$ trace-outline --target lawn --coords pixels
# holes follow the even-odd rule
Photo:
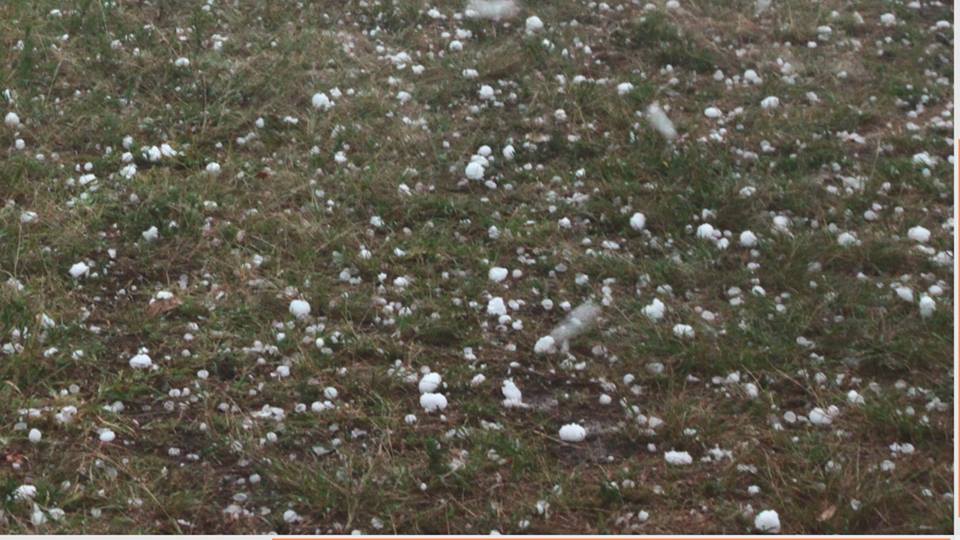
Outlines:
[[[450,1],[0,0],[0,395],[0,530],[15,533],[660,533],[952,533],[954,511],[954,308],[953,5],[945,0],[607,0]]]

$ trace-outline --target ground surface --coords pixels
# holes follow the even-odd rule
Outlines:
[[[775,510],[783,533],[952,531],[952,207],[951,174],[953,9],[949,2],[776,0],[758,16],[753,1],[527,1],[513,19],[497,22],[464,17],[461,2],[296,1],[0,1],[0,115],[0,170],[0,529],[12,532],[461,532],[749,532],[764,527]],[[534,347],[573,308],[589,300],[602,310],[594,325],[562,349],[535,354]],[[424,371],[439,373],[446,409],[425,412],[417,385]],[[656,100],[680,133],[672,143],[651,126],[644,112]],[[522,405],[506,408],[501,387],[508,378],[520,389]],[[586,428],[585,441],[563,442],[558,432],[568,422]],[[297,319],[289,309],[293,299],[309,301],[310,313]]]

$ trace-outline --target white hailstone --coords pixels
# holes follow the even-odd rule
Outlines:
[[[761,101],[761,107],[764,109],[771,109],[778,108],[780,104],[779,98],[775,96],[768,96]]]
[[[646,222],[646,218],[644,214],[637,212],[632,215],[629,222],[632,229],[636,231],[641,231],[645,229]]]
[[[703,223],[697,228],[696,235],[699,239],[713,240],[715,239],[716,231],[714,227],[708,223]]]
[[[653,301],[642,309],[643,314],[649,319],[653,321],[659,321],[664,317],[666,306],[658,299],[654,297]]]
[[[310,315],[311,308],[310,304],[304,300],[296,299],[291,301],[288,308],[291,315],[298,319],[302,319]]]
[[[544,336],[539,338],[534,347],[534,352],[537,354],[545,354],[550,353],[554,351],[556,343],[553,337],[549,336]]]
[[[762,80],[754,69],[747,69],[744,73],[744,80],[751,84],[761,84]]]
[[[114,441],[117,435],[111,430],[109,429],[105,429],[99,433],[99,441],[108,443]]]
[[[442,381],[441,375],[435,372],[431,372],[424,375],[418,383],[418,389],[421,394],[433,393],[440,385]]]
[[[773,510],[765,510],[758,513],[755,518],[754,523],[755,528],[761,532],[778,533],[781,527],[780,520],[777,512]]]
[[[333,400],[338,397],[339,393],[337,389],[333,387],[326,387],[324,390],[324,396],[329,400]]]
[[[37,489],[34,485],[30,484],[22,484],[15,489],[13,493],[14,500],[23,501],[32,499],[36,497],[37,493]]]
[[[687,451],[676,451],[672,450],[665,453],[664,456],[667,463],[673,465],[690,465],[693,461],[692,457]]]
[[[495,91],[491,86],[487,85],[482,85],[478,93],[480,100],[490,100],[494,99],[495,95]]]
[[[634,90],[634,85],[629,82],[624,82],[617,85],[617,91],[618,95],[622,96],[627,94]]]
[[[38,505],[34,505],[33,510],[31,514],[31,520],[34,526],[41,526],[47,522],[47,518],[43,511],[42,511]]]
[[[676,138],[677,133],[674,125],[665,112],[656,102],[648,106],[646,113],[647,120],[653,128],[669,141]]]
[[[919,304],[920,314],[922,318],[927,318],[931,317],[936,309],[936,303],[933,298],[927,295],[923,295],[920,299]]]
[[[760,487],[756,485],[750,485],[747,490],[748,494],[752,496],[758,495],[761,491]]]
[[[414,425],[417,421],[417,416],[413,414],[409,414],[404,417],[404,422],[409,425]]]
[[[489,300],[486,310],[488,315],[495,316],[501,316],[507,314],[507,308],[505,303],[502,297],[495,297]]]
[[[585,440],[587,432],[585,428],[580,425],[575,423],[571,423],[562,426],[559,431],[559,436],[562,441],[567,442],[580,442]]]
[[[31,211],[23,211],[20,216],[20,222],[24,224],[35,222],[38,218],[38,213]]]
[[[69,274],[75,279],[78,279],[83,276],[87,275],[90,269],[88,265],[83,262],[79,262],[74,264],[73,264],[69,270]]]
[[[206,165],[205,169],[206,173],[212,176],[218,176],[221,171],[221,167],[219,163],[215,162],[211,162]]]
[[[190,64],[189,58],[181,57],[175,60],[174,65],[177,67],[188,67]]]
[[[837,241],[840,246],[847,247],[859,244],[859,241],[856,236],[849,232],[843,232],[838,236]]]
[[[926,243],[929,241],[931,234],[929,230],[924,227],[920,226],[916,226],[908,229],[908,238],[916,242],[922,243]]]
[[[496,282],[501,282],[507,278],[509,272],[506,268],[500,267],[491,267],[488,273],[489,280]]]
[[[447,406],[447,399],[443,394],[437,393],[425,393],[420,396],[420,405],[426,412],[443,411]]]
[[[525,29],[526,33],[530,34],[542,31],[544,28],[544,23],[540,18],[534,15],[527,18],[525,22]]]
[[[504,397],[503,404],[506,407],[521,407],[525,405],[522,402],[522,392],[510,378],[502,382],[501,391]]]
[[[881,24],[885,26],[893,26],[896,22],[896,16],[892,13],[885,13],[881,15],[880,20]]]
[[[473,180],[482,180],[484,175],[484,167],[480,163],[475,161],[471,161],[465,168],[465,174],[468,179]]]
[[[848,403],[855,405],[861,405],[865,403],[864,398],[855,390],[850,390],[847,394],[847,399]]]
[[[20,119],[17,113],[11,111],[6,114],[4,120],[4,124],[8,127],[12,129],[17,129],[20,125]]]
[[[283,518],[286,523],[295,523],[301,519],[297,512],[291,509],[287,509],[283,514]]]
[[[781,215],[773,216],[773,224],[775,229],[781,232],[788,232],[791,224],[790,218],[786,216]]]
[[[828,412],[819,407],[817,407],[810,411],[808,418],[813,425],[820,426],[827,426],[832,424],[832,419]]]
[[[607,394],[603,394],[598,398],[598,402],[602,405],[608,405],[612,403],[612,397]]]
[[[684,324],[676,324],[673,328],[673,332],[675,336],[682,338],[691,338],[695,337],[695,332],[692,326]]]
[[[914,294],[912,289],[908,287],[902,286],[896,288],[895,292],[900,299],[906,302],[912,303],[914,300]]]
[[[145,241],[150,242],[157,240],[159,237],[159,232],[156,226],[152,226],[140,234]]]
[[[131,368],[136,369],[148,369],[153,365],[151,357],[143,353],[141,353],[134,356],[129,360],[129,364]]]
[[[757,238],[755,234],[751,231],[748,230],[741,233],[739,239],[740,245],[744,247],[754,247],[757,243]]]
[[[29,431],[28,438],[30,442],[35,444],[40,442],[42,439],[42,432],[38,429],[34,428]]]
[[[513,145],[509,144],[503,148],[502,153],[504,159],[509,160],[513,160],[515,156],[515,149]]]
[[[719,108],[715,107],[709,107],[704,110],[704,114],[707,118],[714,119],[720,118],[722,116],[722,112]]]
[[[318,92],[313,95],[311,99],[311,103],[314,108],[326,111],[333,107],[333,103],[326,94],[322,92]]]

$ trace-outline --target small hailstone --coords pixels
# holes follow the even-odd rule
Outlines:
[[[674,451],[672,450],[665,453],[664,456],[668,464],[675,465],[687,465],[691,464],[693,460],[691,455],[687,452]]]
[[[896,288],[895,291],[898,297],[903,301],[912,303],[914,300],[914,294],[912,289],[908,287],[902,286]]]
[[[291,509],[287,509],[283,514],[283,518],[286,523],[293,523],[298,521],[301,519],[297,512]]]
[[[99,434],[99,440],[102,442],[106,442],[108,443],[114,441],[116,437],[116,435],[112,430],[106,429]]]
[[[8,127],[12,129],[17,129],[20,125],[20,119],[17,113],[11,111],[6,114],[4,120],[4,124]]]
[[[618,95],[622,96],[627,94],[634,90],[634,86],[632,83],[624,82],[617,85],[617,91]]]
[[[23,211],[20,216],[20,222],[24,224],[35,222],[38,218],[38,213],[31,211]]]
[[[644,230],[646,223],[646,219],[644,214],[637,212],[632,215],[629,222],[632,229],[636,231],[640,231]]]
[[[741,233],[739,239],[740,245],[744,247],[754,247],[757,243],[757,238],[755,234],[751,231],[748,230]]]
[[[443,394],[437,393],[425,393],[420,396],[420,405],[426,412],[443,411],[447,406],[447,399]]]
[[[42,432],[38,429],[34,428],[29,431],[28,438],[30,442],[35,444],[40,442],[42,439]]]
[[[503,381],[501,388],[501,391],[504,397],[503,405],[507,407],[523,407],[522,398],[522,393],[521,391],[512,380],[508,379]]]
[[[656,102],[647,107],[646,116],[648,121],[652,127],[668,140],[676,139],[677,133],[674,125],[665,112]]]
[[[152,359],[147,354],[141,353],[134,356],[129,360],[129,364],[131,368],[136,369],[149,369],[152,365]]]
[[[535,33],[544,30],[544,24],[540,18],[534,15],[527,18],[525,22],[525,29],[528,34]]]
[[[692,326],[684,324],[676,324],[673,328],[673,332],[675,336],[682,338],[691,338],[695,337],[695,332]]]
[[[508,269],[501,267],[491,267],[488,273],[488,276],[491,281],[497,282],[501,282],[508,277]]]
[[[156,226],[152,226],[141,233],[142,238],[147,242],[153,242],[159,238],[159,232]]]
[[[922,243],[926,243],[929,241],[931,234],[929,230],[921,226],[916,226],[908,229],[908,237],[912,240],[916,242]]]
[[[772,510],[764,510],[757,514],[755,518],[754,525],[756,529],[762,532],[779,533],[781,525],[779,517],[776,511]]]
[[[923,295],[919,300],[919,304],[920,314],[922,318],[927,318],[931,317],[936,309],[936,303],[931,297],[927,295]]]
[[[326,94],[322,92],[318,92],[313,95],[311,99],[311,103],[314,108],[319,109],[324,111],[328,110],[333,107],[333,103]]]
[[[479,162],[473,161],[466,166],[465,170],[465,174],[468,179],[473,180],[482,180],[484,175],[484,167]]]
[[[716,107],[709,107],[704,110],[704,114],[707,118],[716,119],[721,117],[722,113],[720,109]]]
[[[826,426],[832,424],[832,419],[830,415],[820,407],[817,407],[810,411],[808,417],[811,423],[818,426]]]
[[[658,298],[654,298],[653,301],[642,309],[643,314],[652,321],[657,321],[663,318],[666,307]]]
[[[83,262],[79,262],[74,264],[73,264],[69,270],[69,274],[75,279],[78,279],[83,276],[88,274],[90,269],[88,265]]]
[[[607,394],[603,394],[599,397],[598,402],[602,405],[608,405],[612,403],[612,397]]]
[[[326,387],[324,390],[324,396],[329,400],[333,400],[338,397],[339,393],[337,389],[333,387]]]
[[[206,165],[205,169],[207,173],[212,176],[218,176],[221,171],[221,167],[219,163],[215,162],[211,162]]]
[[[420,393],[423,394],[431,393],[439,387],[442,381],[441,375],[435,372],[431,372],[424,375],[419,382],[418,387]]]
[[[534,352],[537,354],[544,354],[552,352],[555,350],[555,339],[551,336],[546,336],[539,338],[534,347]]]
[[[780,104],[779,98],[775,96],[768,96],[761,101],[761,107],[764,109],[771,109],[778,108]]]
[[[175,60],[174,65],[177,67],[188,67],[190,64],[190,60],[184,57],[180,57]]]
[[[509,160],[513,160],[515,156],[515,149],[513,145],[508,144],[503,148],[502,153],[504,159]]]
[[[569,442],[580,442],[586,439],[586,430],[581,425],[574,423],[562,425],[559,431],[559,436],[562,441]]]
[[[502,297],[493,297],[488,303],[486,311],[488,315],[495,316],[501,316],[507,314],[507,310],[506,305]]]
[[[13,498],[19,501],[30,500],[36,497],[37,493],[37,489],[34,485],[30,484],[22,484],[15,489],[13,493]]]
[[[710,223],[704,223],[697,227],[696,236],[701,239],[712,240],[716,237],[716,230]]]
[[[289,307],[289,311],[295,318],[300,319],[306,317],[310,314],[311,308],[310,304],[306,301],[297,299],[290,301]]]
[[[881,15],[880,20],[881,24],[885,26],[893,26],[896,22],[896,16],[892,13],[885,13]]]
[[[479,98],[482,100],[490,100],[494,99],[495,95],[495,91],[491,86],[487,85],[482,85],[478,93]]]
[[[849,232],[843,232],[838,236],[837,240],[838,244],[844,247],[847,247],[859,244],[859,240],[853,234]]]

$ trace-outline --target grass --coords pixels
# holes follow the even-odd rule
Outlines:
[[[0,399],[0,527],[12,533],[522,533],[754,533],[757,512],[776,509],[785,533],[950,533],[953,522],[953,227],[951,141],[953,63],[950,3],[906,4],[780,1],[758,16],[752,2],[608,3],[527,1],[517,18],[498,22],[460,18],[460,2],[370,2],[248,3],[10,0],[0,5],[0,113],[17,112],[22,125],[0,127]],[[603,305],[599,324],[570,343],[569,353],[535,355],[534,343],[587,299]],[[425,369],[440,372],[449,406],[441,413],[422,410],[416,382]],[[680,136],[668,142],[649,126],[642,112],[654,101],[665,107]],[[493,152],[484,182],[466,181],[463,168],[484,144]],[[521,388],[527,409],[504,408],[500,386],[509,377]],[[571,421],[587,428],[585,442],[563,443],[557,431]],[[505,323],[485,312],[489,299],[516,300]],[[695,234],[704,222],[727,235],[725,250]],[[311,317],[295,320],[287,308],[294,297],[310,301]],[[134,371],[127,361],[146,347],[156,369]],[[150,162],[142,152],[166,142],[179,154]],[[828,427],[809,422],[812,409],[839,409]],[[659,323],[642,314],[655,297],[668,307]],[[541,34],[526,35],[523,19],[536,13],[546,25]],[[326,112],[311,107],[311,95],[323,91],[336,103]],[[690,452],[691,466],[667,465],[668,450]],[[925,318],[916,304],[923,294],[934,298],[937,310]],[[907,235],[918,224],[932,233],[920,248]],[[37,487],[32,502],[11,496],[23,484]],[[487,279],[493,265],[511,270],[503,283]],[[91,273],[76,280],[67,271],[83,260]],[[645,213],[645,231],[630,228],[633,213]],[[739,244],[746,229],[760,239],[752,249]],[[677,337],[675,324],[692,325],[694,338]],[[844,231],[856,233],[859,245],[838,245]],[[891,453],[892,443],[913,444],[913,453]],[[780,108],[761,109],[766,96],[779,96]],[[914,291],[912,304],[896,297],[903,285]],[[479,98],[481,84],[495,89],[493,101]],[[138,172],[130,179],[119,174],[131,159]],[[66,407],[77,408],[71,422],[56,419]],[[146,242],[141,233],[155,225],[160,238]],[[789,231],[775,230],[776,216],[789,218]],[[720,108],[723,120],[705,118],[706,107]],[[759,73],[759,84],[743,82],[747,68]],[[896,26],[880,24],[885,12],[896,14]]]

